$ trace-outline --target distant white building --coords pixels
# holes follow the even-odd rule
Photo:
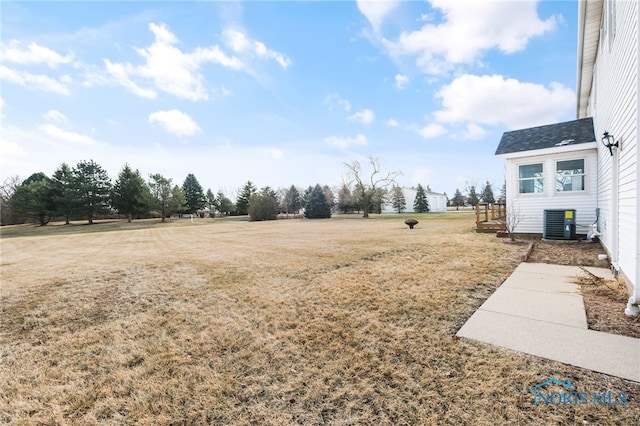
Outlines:
[[[447,197],[443,194],[437,193],[430,191],[425,191],[427,198],[430,212],[442,212],[446,211],[447,203]],[[406,213],[413,213],[414,211],[413,207],[417,192],[416,188],[407,188],[403,187],[402,189],[406,203],[406,208],[401,212]],[[397,209],[394,209],[390,199],[382,207],[381,213],[384,214],[398,213]]]

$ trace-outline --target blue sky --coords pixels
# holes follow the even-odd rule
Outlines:
[[[73,166],[80,160],[95,159],[114,180],[125,162],[145,175],[159,172],[180,185],[188,173],[193,173],[205,189],[224,190],[230,198],[249,179],[259,187],[307,186],[317,183],[339,186],[347,176],[344,163],[376,157],[384,170],[403,172],[397,181],[403,186],[423,185],[452,196],[455,189],[491,181],[497,193],[504,180],[504,163],[493,156],[503,131],[575,119],[577,1],[528,2],[506,1],[433,0],[429,1],[189,2],[1,2],[0,128],[0,177],[19,176],[23,179],[40,170],[50,176],[63,161]]]

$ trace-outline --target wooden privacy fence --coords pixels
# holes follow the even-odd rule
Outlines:
[[[488,231],[499,230],[504,230],[504,220],[506,217],[506,207],[505,203],[478,203],[475,208],[476,214],[476,224],[477,230],[484,230]]]

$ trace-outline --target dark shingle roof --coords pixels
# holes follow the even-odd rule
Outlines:
[[[591,117],[560,123],[506,132],[503,135],[495,153],[495,155],[529,151],[562,146],[568,146],[592,142],[596,141],[593,126],[593,121]]]

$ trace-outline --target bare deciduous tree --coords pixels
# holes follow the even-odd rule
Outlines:
[[[354,190],[363,212],[363,217],[367,218],[373,203],[376,199],[380,198],[381,194],[386,192],[389,187],[396,183],[395,178],[401,175],[402,172],[394,171],[383,173],[378,160],[372,157],[368,157],[369,165],[371,169],[369,174],[365,174],[359,161],[355,160],[350,163],[344,163],[348,170],[351,177],[355,183]]]
[[[504,227],[511,241],[515,241],[515,231],[519,223],[522,221],[523,217],[520,212],[519,208],[513,206],[507,210],[505,216],[499,220]]]

